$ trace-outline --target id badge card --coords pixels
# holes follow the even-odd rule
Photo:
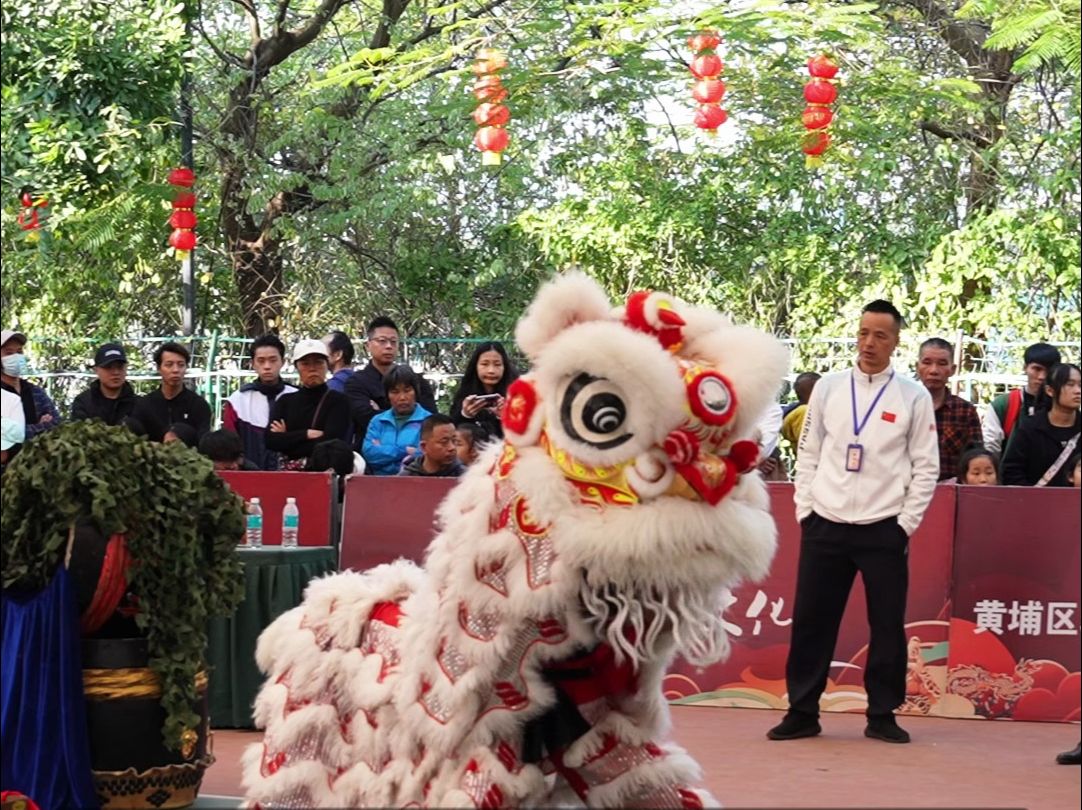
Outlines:
[[[862,469],[863,455],[863,445],[856,443],[847,445],[846,464],[845,471],[852,472],[858,472]]]

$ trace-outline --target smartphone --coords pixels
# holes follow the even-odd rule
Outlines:
[[[475,395],[475,401],[486,404],[492,404],[497,402],[503,397],[499,394],[492,393],[494,394]]]

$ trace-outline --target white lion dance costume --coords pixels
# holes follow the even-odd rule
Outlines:
[[[544,286],[517,328],[516,341],[533,363],[531,373],[512,384],[503,415],[506,441],[485,451],[438,509],[439,533],[428,550],[424,569],[403,560],[362,573],[346,572],[311,583],[303,604],[280,617],[260,637],[256,659],[268,678],[256,702],[255,719],[267,732],[243,757],[248,806],[263,808],[338,807],[530,807],[564,805],[697,808],[717,803],[695,785],[699,767],[678,747],[661,741],[670,721],[660,682],[677,652],[696,663],[717,661],[729,651],[719,612],[726,587],[765,575],[777,541],[764,484],[752,471],[757,447],[747,439],[786,371],[787,355],[780,343],[760,331],[731,325],[723,316],[656,293],[637,293],[615,312],[596,283],[572,274]]]

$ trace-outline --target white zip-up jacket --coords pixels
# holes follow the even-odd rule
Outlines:
[[[871,376],[857,368],[823,376],[815,386],[808,405],[797,457],[795,488],[796,515],[799,522],[813,511],[825,518],[838,523],[869,524],[895,515],[908,536],[916,530],[932,497],[939,472],[939,452],[934,410],[930,395],[921,383],[895,373],[889,368]],[[857,420],[861,420],[883,386],[887,385],[858,437],[854,436],[852,392],[855,387]],[[847,457],[850,444],[862,444],[862,468],[857,472],[846,471]]]

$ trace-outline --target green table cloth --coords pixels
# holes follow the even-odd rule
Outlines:
[[[208,628],[209,706],[211,726],[221,728],[252,728],[252,706],[263,679],[254,659],[258,635],[279,615],[299,604],[309,580],[336,571],[336,550],[331,547],[302,547],[291,549],[265,547],[258,549],[238,549],[244,567],[245,597],[231,617],[212,619]]]

